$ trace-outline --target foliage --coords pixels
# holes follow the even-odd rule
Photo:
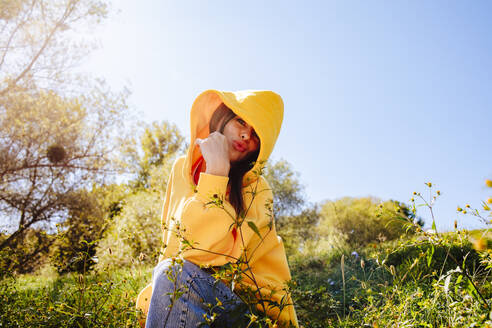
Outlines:
[[[162,198],[160,193],[156,192],[141,191],[135,194],[127,196],[124,202],[122,211],[114,218],[97,247],[98,267],[111,266],[124,266],[129,265],[134,258],[139,257],[152,263],[156,263],[158,254],[161,244],[161,238],[160,219]],[[162,174],[169,174],[163,168]]]
[[[346,244],[341,247],[333,247],[319,255],[298,254],[291,257],[290,265],[293,278],[292,295],[300,323],[304,327],[444,327],[486,327],[491,325],[489,304],[492,299],[492,249],[473,249],[467,231],[457,231],[446,233],[428,232],[417,229],[419,225],[414,225],[416,232],[414,236],[406,235],[400,239],[371,244],[361,249],[355,250]],[[16,327],[33,326],[43,326],[71,327],[78,322],[85,327],[103,325],[111,327],[137,327],[137,314],[133,308],[135,295],[150,279],[150,268],[135,258],[129,268],[122,269],[114,266],[105,271],[84,275],[69,274],[59,278],[29,277],[4,279],[0,284],[0,318],[2,326]],[[250,326],[267,326],[264,316],[254,317]]]
[[[311,245],[316,244],[319,238],[319,234],[316,228],[319,223],[320,217],[318,206],[314,206],[311,208],[306,208],[300,213],[296,215],[288,216],[282,218],[276,222],[279,235],[283,238],[285,250],[288,257],[300,253],[306,253]]]
[[[41,92],[35,96],[12,97],[8,94],[6,103],[0,103],[0,173],[1,177],[0,192],[0,211],[8,220],[7,230],[13,232],[0,244],[0,248],[12,247],[23,242],[25,229],[43,224],[47,230],[53,227],[52,223],[63,220],[73,201],[72,195],[82,188],[87,187],[90,182],[104,179],[109,172],[115,169],[111,160],[115,146],[112,134],[119,125],[122,117],[120,109],[125,107],[123,95],[117,103],[112,103],[111,94],[104,89],[97,89],[92,95],[71,99],[61,97],[51,92]]]
[[[100,183],[117,170],[114,159],[118,143],[118,137],[125,138],[121,128],[127,107],[126,102],[127,92],[112,93],[102,81],[90,81],[73,73],[73,68],[89,51],[88,45],[75,37],[77,32],[83,32],[106,16],[106,2],[91,0],[57,0],[53,1],[33,0],[0,1],[0,105],[0,213],[4,219],[2,226],[8,236],[0,244],[0,249],[15,254],[27,240],[27,229],[41,229],[53,233],[54,223],[64,221],[73,201],[72,195],[95,182]],[[19,270],[22,262],[15,259],[4,265],[10,265],[6,269]],[[37,258],[34,250],[31,254],[25,253],[25,258]]]
[[[49,235],[43,229],[29,228],[24,231],[24,242],[19,243],[12,247],[7,247],[1,250],[0,251],[0,278],[7,274],[12,273],[16,274],[32,272],[47,262],[51,245],[53,244],[54,240],[53,236]],[[9,236],[5,234],[0,237],[0,242],[7,239]]]
[[[285,217],[293,216],[300,213],[305,204],[304,186],[299,182],[299,174],[292,170],[290,163],[283,159],[275,162],[267,162],[263,175],[272,189],[274,196],[273,205],[274,203],[273,213],[277,221],[280,222]]]
[[[70,92],[74,87],[73,83],[77,81],[72,75],[74,66],[90,52],[90,44],[78,37],[76,33],[85,34],[107,16],[107,2],[95,0],[11,0],[0,2],[0,55],[0,98],[20,92],[24,92],[28,94],[36,93],[39,89],[61,91],[62,89]]]
[[[304,193],[304,187],[299,180],[299,174],[293,170],[289,162],[285,160],[281,160],[274,162],[267,162],[263,174],[272,189],[274,197],[273,204],[273,214],[275,218],[275,222],[278,233],[283,239],[285,249],[288,256],[295,254],[304,249],[310,244],[318,240],[318,235],[317,230],[312,228],[318,225],[319,221],[319,208],[315,205],[307,204]]]
[[[413,225],[409,225],[412,221],[414,216],[406,205],[392,200],[383,202],[375,198],[354,198],[347,197],[334,201],[328,201],[322,205],[320,214],[321,218],[319,226],[320,239],[328,239],[335,235],[341,237],[344,242],[353,247],[358,248],[373,243],[396,239],[407,232],[414,232]]]
[[[149,125],[142,123],[143,131],[137,138],[131,138],[125,143],[123,153],[125,162],[129,167],[129,171],[135,173],[135,177],[130,183],[131,188],[136,190],[150,188],[149,180],[152,170],[169,162],[178,155],[183,153],[187,145],[183,136],[174,123],[165,122],[154,122]]]
[[[58,232],[56,235],[56,239],[51,251],[51,260],[59,273],[63,273],[75,271],[80,273],[89,271],[96,262],[97,264],[96,249],[97,244],[102,237],[112,219],[121,212],[121,203],[126,195],[126,191],[124,186],[112,185],[98,187],[94,185],[92,190],[80,190],[73,194],[73,200],[70,205],[68,217],[65,221],[58,225]]]
[[[161,229],[160,220],[162,201],[167,185],[172,164],[176,156],[180,154],[184,148],[183,137],[174,125],[164,122],[160,124],[156,123],[146,127],[140,138],[141,150],[136,148],[136,142],[128,144],[125,152],[130,159],[129,162],[133,172],[138,172],[134,180],[129,182],[128,192],[124,200],[121,204],[121,210],[112,220],[97,249],[97,253],[99,260],[99,267],[115,265],[128,265],[134,257],[138,257],[142,260],[156,263],[161,245]]]

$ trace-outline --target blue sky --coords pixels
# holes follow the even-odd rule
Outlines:
[[[115,2],[114,9],[119,10],[97,31],[101,47],[88,58],[83,67],[94,75],[104,77],[115,90],[127,84],[133,92],[130,100],[145,121],[166,120],[174,123],[189,137],[189,110],[194,99],[200,92],[210,88],[228,90],[255,89],[272,89],[283,97],[285,105],[284,124],[272,157],[289,161],[306,187],[307,198],[313,203],[348,196],[371,196],[408,202],[414,191],[426,191],[425,181],[432,181],[443,194],[435,206],[438,230],[450,230],[456,218],[460,227],[472,228],[483,227],[477,219],[456,214],[456,206],[468,203],[475,207],[492,194],[483,182],[492,176],[492,3],[485,1],[247,1],[137,1],[123,0]],[[420,215],[430,222],[428,212],[422,211]]]

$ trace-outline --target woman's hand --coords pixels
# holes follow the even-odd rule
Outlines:
[[[230,168],[229,151],[229,146],[227,140],[225,136],[219,132],[215,131],[210,134],[207,138],[203,139],[197,138],[194,143],[199,146],[202,154],[206,163],[206,169],[205,173],[222,176],[228,176]]]

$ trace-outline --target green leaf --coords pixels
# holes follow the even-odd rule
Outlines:
[[[432,228],[436,233],[437,231],[435,220],[433,220],[432,227]]]
[[[259,236],[262,241],[263,239],[260,233],[258,228],[257,227],[254,222],[251,221],[247,221],[249,227]]]
[[[427,263],[428,267],[430,267],[433,256],[435,249],[434,250],[434,246],[433,244],[431,248],[427,250]]]

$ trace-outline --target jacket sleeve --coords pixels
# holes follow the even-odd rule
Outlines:
[[[237,237],[231,232],[234,227],[236,214],[234,208],[225,198],[229,177],[213,175],[201,172],[196,193],[185,202],[180,221],[185,231],[186,238],[198,249],[185,250],[183,257],[199,265],[219,266],[229,262],[234,262],[242,255],[243,245],[247,245],[255,233],[245,222],[241,232],[237,231]],[[246,221],[254,220],[256,225],[267,220],[265,211],[257,211],[259,197],[253,200],[250,212],[246,214]],[[249,215],[256,215],[261,217],[248,219]]]

